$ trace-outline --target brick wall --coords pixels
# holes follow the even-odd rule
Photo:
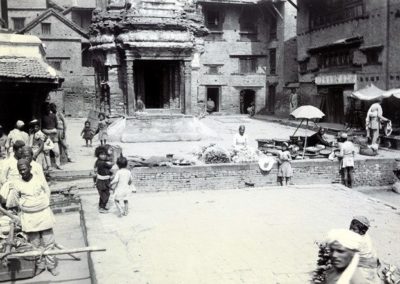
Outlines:
[[[261,173],[257,164],[221,164],[219,165],[177,167],[133,168],[132,171],[135,181],[135,185],[139,191],[158,191],[181,190],[227,189],[242,188],[246,187],[245,182],[252,183],[256,186],[261,186],[276,185],[277,171],[277,167],[273,168],[269,174]],[[315,160],[293,161],[294,176],[293,181],[296,184],[311,184],[338,183],[342,180],[339,174],[339,163],[323,159]],[[380,186],[392,184],[394,180],[394,160],[388,159],[371,158],[366,160],[356,160],[354,186]]]

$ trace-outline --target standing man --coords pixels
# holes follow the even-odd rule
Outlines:
[[[299,99],[299,96],[296,91],[296,88],[292,88],[291,91],[291,93],[289,99],[289,110],[291,114],[295,109],[299,108],[298,107]]]
[[[24,141],[16,140],[13,145],[13,155],[6,159],[3,164],[0,176],[0,188],[1,186],[0,194],[1,198],[2,196],[2,201],[6,201],[9,194],[10,188],[10,182],[20,179],[20,175],[18,170],[17,165],[18,160],[22,157],[23,149],[25,145]]]
[[[66,135],[67,125],[64,117],[62,113],[57,111],[57,107],[56,104],[52,103],[51,102],[50,107],[51,112],[55,114],[57,119],[57,123],[58,141],[58,145],[60,153],[61,156],[64,152],[68,162],[72,162],[72,161],[69,156],[68,151],[68,147],[66,141]]]
[[[51,150],[54,154],[55,158],[55,168],[57,169],[61,169],[60,164],[60,156],[59,147],[57,147],[59,141],[58,136],[58,123],[57,118],[55,114],[51,112],[50,104],[47,103],[44,108],[45,108],[44,115],[43,113],[42,120],[42,130],[51,140],[54,143],[55,147]]]
[[[21,213],[20,217],[21,221],[22,231],[27,234],[29,242],[38,250],[49,250],[54,248],[55,240],[53,230],[55,223],[55,219],[50,206],[50,190],[46,183],[41,177],[33,175],[31,171],[31,166],[29,161],[25,159],[20,159],[17,164],[18,170],[21,176],[21,179],[12,183],[10,191],[9,199],[18,200],[17,205],[21,208]],[[41,273],[47,268],[52,275],[55,276],[60,273],[56,270],[56,260],[54,256],[47,255],[40,257],[37,261],[37,274]]]
[[[389,122],[390,120],[384,117],[383,118],[383,113],[381,105],[381,101],[378,102],[373,104],[372,104],[369,109],[366,118],[366,125],[367,137],[371,139],[371,144],[378,144],[379,132],[381,125],[382,122]]]
[[[354,171],[354,164],[355,148],[354,144],[350,141],[347,140],[347,135],[346,133],[342,133],[341,137],[344,141],[340,149],[340,153],[338,156],[342,158],[341,165],[341,169],[343,170],[344,184],[346,186],[350,188],[352,188],[353,183],[354,179],[353,173]]]
[[[20,177],[17,167],[17,162],[22,156],[23,148],[25,145],[24,141],[18,140],[13,143],[13,155],[4,161],[0,177],[0,186],[4,185],[6,182],[15,179],[19,179]]]
[[[22,141],[26,144],[28,144],[29,140],[29,135],[25,132],[22,130],[24,126],[25,125],[23,121],[19,120],[16,123],[15,128],[11,131],[10,132],[6,141],[5,146],[6,149],[9,157],[13,156],[13,145],[17,140]]]

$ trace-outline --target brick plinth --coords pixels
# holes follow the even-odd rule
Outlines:
[[[251,164],[227,164],[178,167],[133,168],[132,171],[135,181],[135,185],[139,191],[162,191],[179,190],[230,189],[247,187],[246,183],[259,187],[260,186],[276,185],[277,173],[277,169],[276,165],[268,174],[261,171],[256,163]],[[339,171],[339,163],[325,159],[292,161],[294,172],[293,183],[298,184],[312,184],[341,183],[341,177]],[[382,186],[392,184],[395,178],[393,172],[395,160],[389,159],[372,158],[364,160],[356,160],[355,165],[355,176],[354,186]]]

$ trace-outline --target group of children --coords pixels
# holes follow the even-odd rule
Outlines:
[[[89,120],[85,121],[84,127],[81,133],[81,135],[85,141],[87,147],[92,147],[92,140],[94,136],[94,135],[98,133],[98,135],[101,145],[106,145],[108,137],[107,129],[109,124],[109,122],[106,117],[105,114],[101,113],[98,116],[99,120],[97,129],[95,132],[91,126],[91,122]]]
[[[129,208],[128,203],[128,197],[131,192],[135,192],[135,189],[133,185],[133,178],[131,172],[127,169],[128,163],[127,159],[121,154],[116,161],[117,169],[112,161],[113,151],[110,145],[101,145],[95,149],[95,155],[97,159],[94,166],[94,179],[99,195],[99,213],[108,213],[109,207],[108,205],[111,193],[112,191],[114,194],[114,201],[117,208],[119,217],[126,216],[128,215]]]

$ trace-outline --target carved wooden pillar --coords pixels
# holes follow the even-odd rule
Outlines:
[[[126,72],[127,92],[127,115],[131,115],[135,112],[136,106],[135,96],[134,75],[134,59],[130,57],[127,56],[126,61]]]
[[[184,67],[184,93],[185,91],[184,99],[185,97],[184,104],[184,109],[185,109],[184,113],[187,114],[191,114],[191,68],[191,61],[189,60],[185,60],[183,65]]]

